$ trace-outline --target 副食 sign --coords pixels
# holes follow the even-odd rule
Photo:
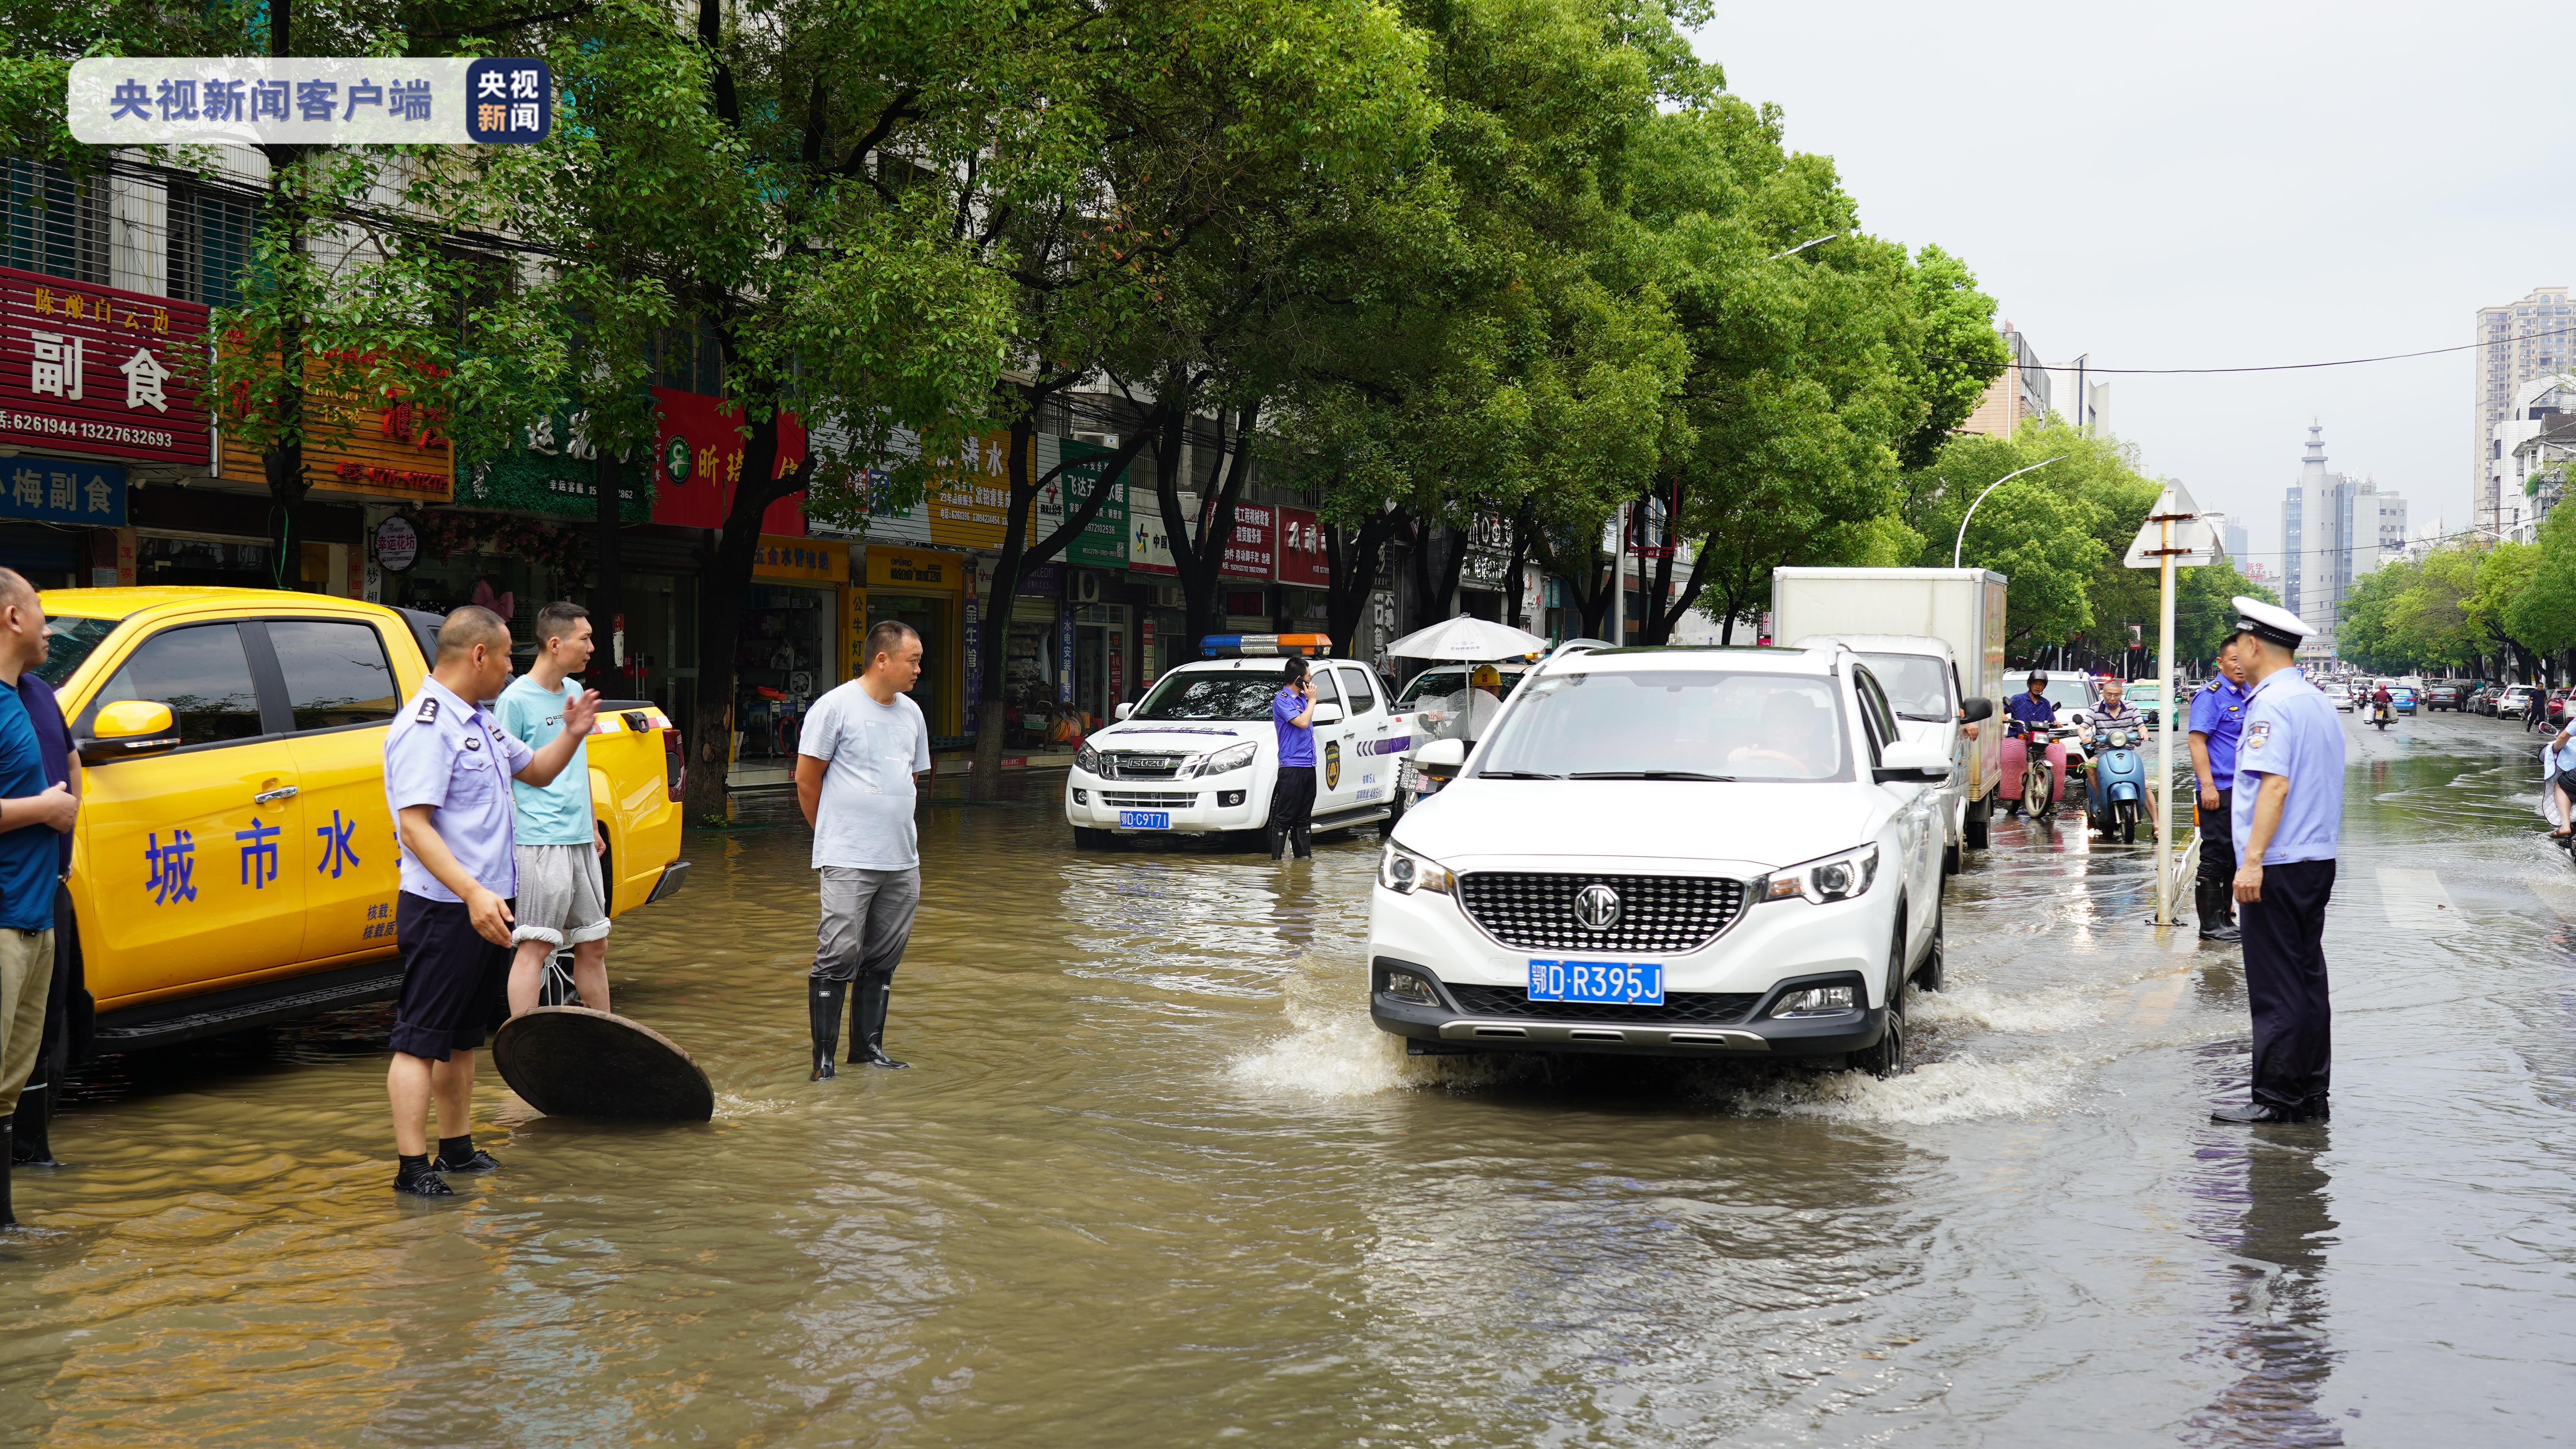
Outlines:
[[[70,126],[77,140],[96,145],[161,144],[525,144],[543,140],[551,131],[553,92],[550,70],[543,60],[520,58],[157,57],[84,59],[73,63],[68,92]]]
[[[210,455],[209,425],[202,397],[206,306],[0,266],[0,444],[201,467]]]

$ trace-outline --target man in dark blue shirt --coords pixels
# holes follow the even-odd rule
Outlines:
[[[71,954],[60,925],[70,907],[64,886],[72,856],[74,835],[67,830],[56,833],[58,848],[53,963],[37,1060],[14,1113],[13,1158],[16,1165],[57,1166],[50,1151],[49,1124],[58,1089],[54,1065],[61,1057],[59,1047],[67,1030],[71,1005]],[[32,670],[19,676],[18,687],[46,767],[47,784],[64,786],[77,802],[82,788],[78,761],[71,751],[68,729],[51,686]]]
[[[1268,824],[1272,858],[1277,861],[1292,848],[1297,859],[1311,858],[1310,820],[1316,791],[1315,760],[1312,729],[1313,687],[1305,658],[1289,657],[1283,685],[1273,698],[1273,717],[1277,740],[1278,767],[1273,788]]]
[[[2007,698],[2006,712],[2011,721],[2009,736],[2023,740],[2026,750],[2033,741],[2033,732],[2051,727],[2056,723],[2058,706],[2043,694],[2049,677],[2034,670],[2028,675],[2028,692]],[[2062,747],[2043,740],[2040,747],[2054,753],[2050,759],[2053,778],[2062,778]],[[2054,798],[2030,803],[2034,818],[2046,819],[2053,815]],[[2008,764],[2005,769],[2007,787],[2019,791],[2022,774]],[[2025,803],[2015,794],[2007,799],[2007,816],[2018,814]]]
[[[2201,939],[2232,942],[2242,939],[2233,911],[2232,888],[2237,867],[2232,835],[2232,794],[2238,746],[2249,692],[2243,685],[2244,667],[2236,652],[2237,640],[2232,637],[2220,646],[2211,683],[2192,698],[2188,723],[2189,745],[2198,786],[2196,821],[2202,846],[2195,899]]]
[[[46,623],[35,590],[16,572],[0,569],[0,681],[0,719],[0,1118],[11,1117],[39,1052],[53,969],[53,925],[59,854],[55,833],[71,829],[78,803],[63,784],[49,784],[44,754],[15,681],[46,658]],[[6,1174],[14,1149],[11,1127],[0,1123],[0,1229],[14,1225]]]

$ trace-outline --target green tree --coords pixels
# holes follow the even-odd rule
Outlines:
[[[1949,566],[1956,545],[1961,563],[2003,572],[2009,579],[2007,636],[2014,654],[2088,640],[2126,647],[2125,627],[2116,638],[2088,631],[2156,617],[2130,603],[2096,610],[2096,593],[2127,599],[2138,584],[2120,562],[2161,487],[2139,471],[2135,446],[2078,430],[2053,416],[2025,425],[2012,439],[1960,434],[1943,446],[1930,468],[1910,479],[1904,519],[1924,538],[1921,566]],[[2044,465],[2002,484],[1978,504],[1989,485],[2031,465]]]

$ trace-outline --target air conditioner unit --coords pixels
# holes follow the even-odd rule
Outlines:
[[[1156,587],[1155,598],[1157,607],[1165,609],[1177,610],[1186,609],[1186,597],[1183,588],[1177,585],[1161,585]]]
[[[1097,604],[1101,602],[1102,594],[1101,577],[1097,573],[1085,571],[1075,575],[1074,598],[1078,604]]]

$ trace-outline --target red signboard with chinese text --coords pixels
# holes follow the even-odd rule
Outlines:
[[[431,503],[446,503],[453,498],[453,451],[437,413],[398,388],[351,382],[372,372],[381,354],[341,352],[307,360],[304,404],[307,432],[302,451],[305,480],[326,497],[340,495]],[[244,480],[264,486],[264,459],[244,442],[243,429],[228,427],[222,431],[218,475],[228,480]],[[228,420],[247,416],[252,393],[237,386],[223,414]]]
[[[712,396],[655,386],[658,426],[652,462],[654,489],[651,517],[655,523],[722,529],[741,477],[746,443],[739,407]],[[762,533],[802,537],[807,531],[802,508],[803,494],[798,493],[770,504],[762,516]],[[801,464],[806,446],[805,430],[794,414],[784,414],[780,420],[777,468],[781,474]]]
[[[208,420],[200,397],[207,312],[205,306],[0,267],[0,442],[25,447],[202,467],[209,462]]]
[[[1233,511],[1234,528],[1224,543],[1220,573],[1229,577],[1271,581],[1275,567],[1275,516],[1272,507],[1238,502]]]
[[[1320,589],[1329,588],[1331,581],[1330,566],[1317,514],[1303,509],[1283,507],[1276,510],[1279,520],[1276,580],[1283,585]]]

